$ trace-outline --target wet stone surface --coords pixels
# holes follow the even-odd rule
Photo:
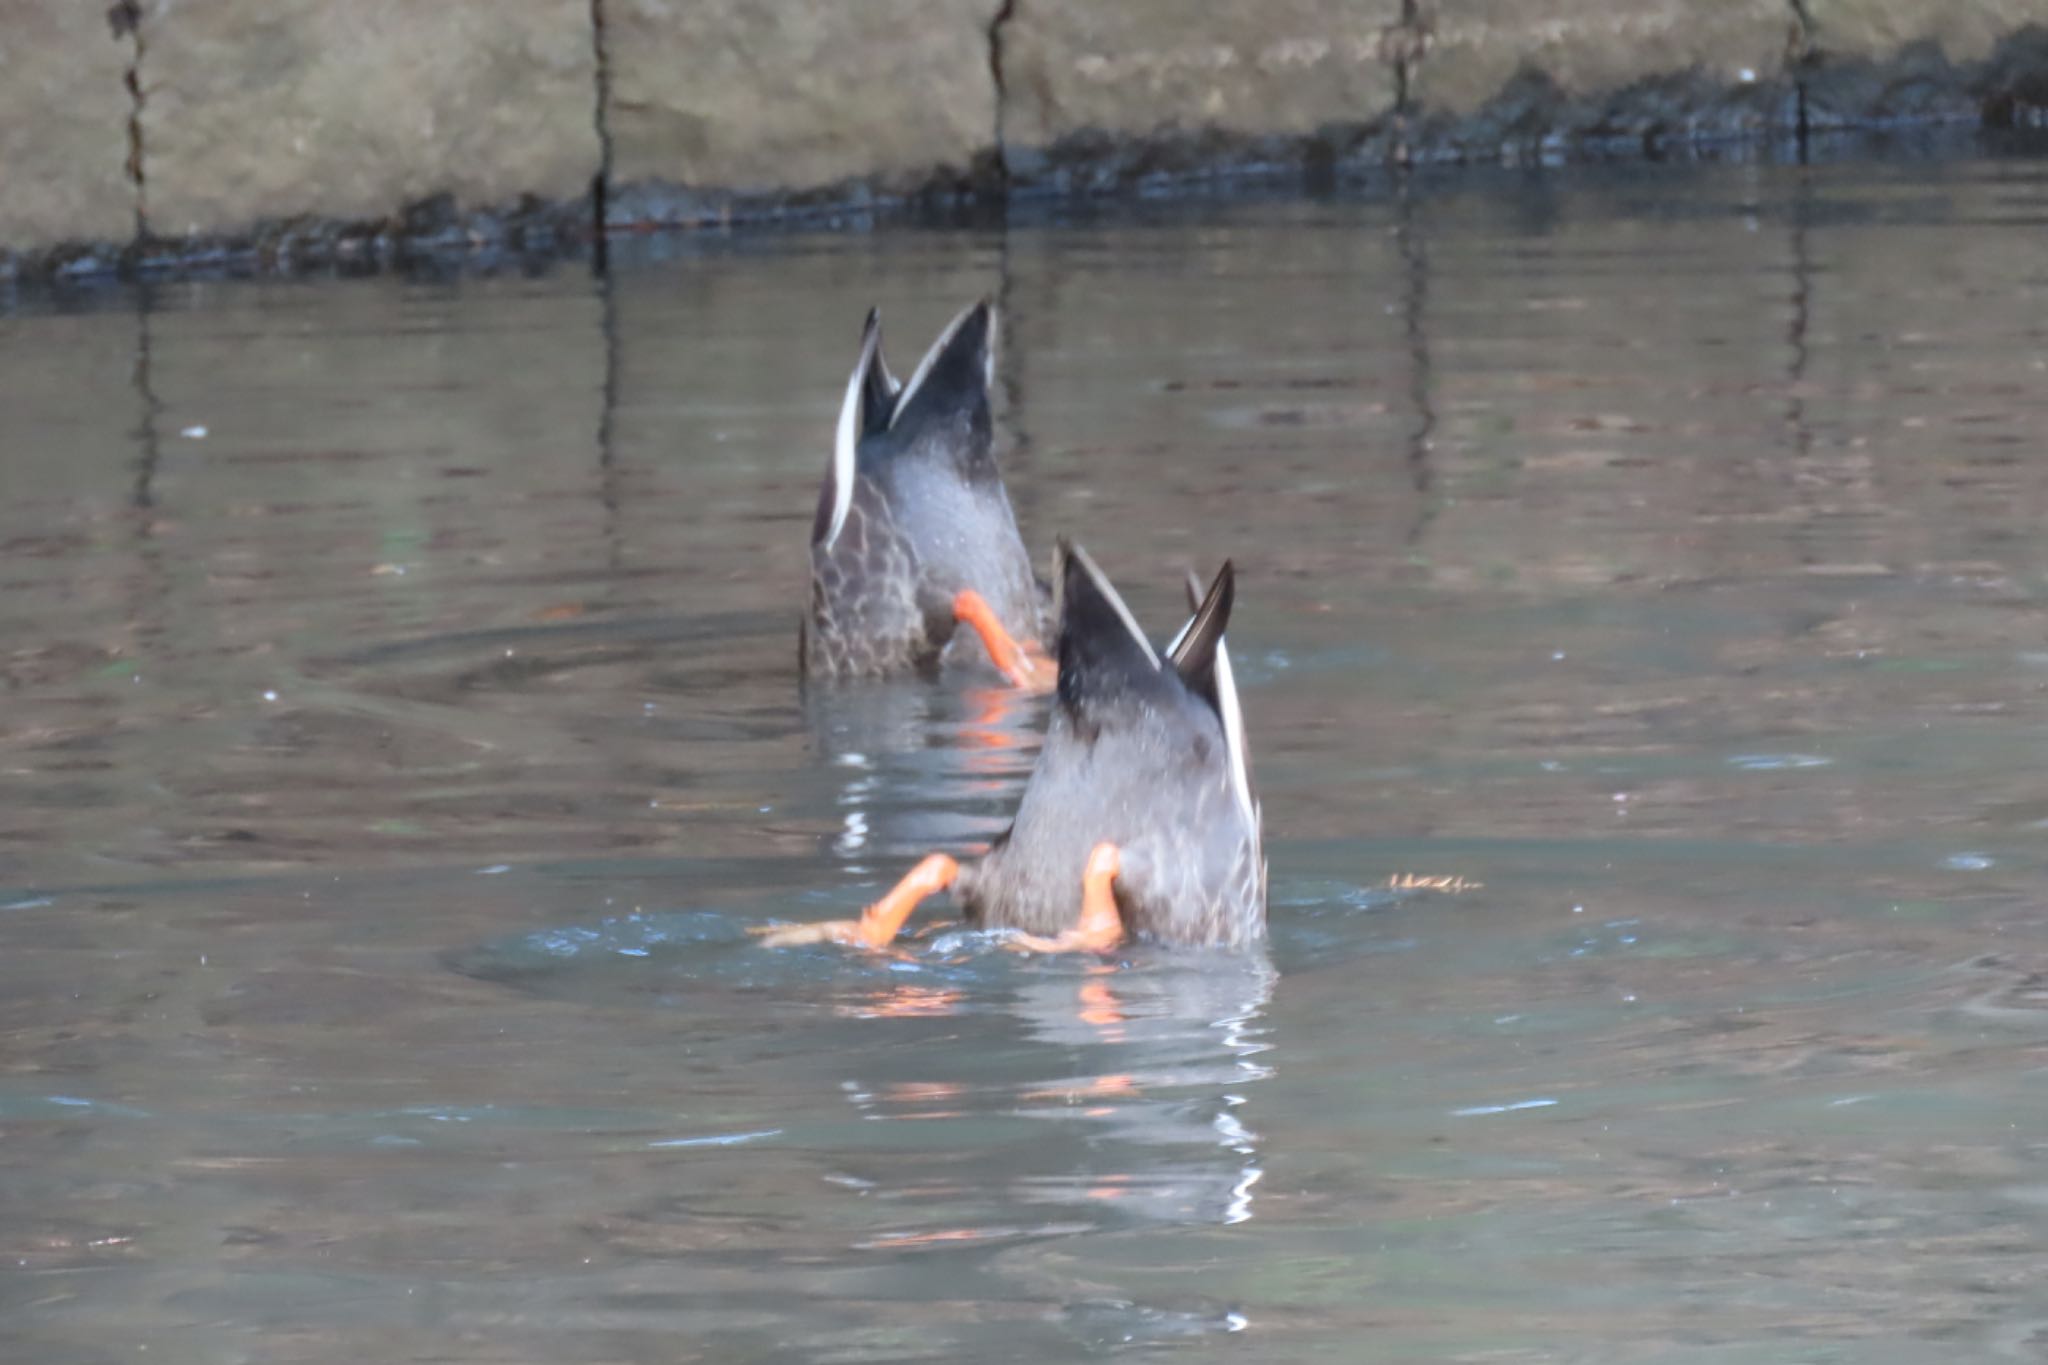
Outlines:
[[[2025,1361],[2048,1332],[2043,764],[2048,658],[2041,160],[1574,171],[1415,188],[1403,197],[1129,207],[962,230],[625,243],[612,270],[152,285],[25,307],[0,322],[0,781],[0,1358],[29,1361],[1053,1360],[1140,1353],[1191,1360]],[[999,448],[1028,542],[1077,535],[1163,635],[1187,565],[1239,564],[1235,654],[1270,838],[1273,945],[1253,960],[1135,950],[1107,963],[1027,961],[944,927],[883,958],[753,948],[747,925],[848,914],[928,849],[963,850],[999,830],[1031,761],[1040,713],[983,677],[802,695],[793,663],[806,534],[862,312],[880,302],[892,337],[921,337],[982,291],[1004,308]]]

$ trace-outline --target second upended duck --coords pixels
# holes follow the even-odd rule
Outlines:
[[[858,919],[759,930],[769,947],[824,942],[873,947],[888,945],[923,899],[949,888],[975,924],[1018,931],[1012,943],[1039,951],[1106,951],[1133,937],[1178,945],[1241,947],[1263,938],[1266,924],[1266,867],[1241,714],[1224,636],[1234,597],[1234,570],[1226,563],[1162,658],[1149,642],[1119,595],[1084,551],[1060,544],[1057,698],[1039,756],[1012,824],[978,862],[965,864],[934,852]]]
[[[856,365],[848,382],[812,530],[810,604],[800,635],[800,664],[807,678],[850,678],[935,672],[944,660],[983,651],[1014,684],[1039,691],[1051,688],[1053,666],[1044,653],[1045,605],[994,458],[989,392],[993,374],[995,318],[985,299],[954,317],[905,383],[894,378],[883,356],[878,314],[869,312]]]

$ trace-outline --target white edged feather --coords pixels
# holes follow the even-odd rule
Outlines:
[[[1169,641],[1165,648],[1164,654],[1169,659],[1176,659],[1181,647],[1184,642],[1196,619],[1195,615],[1191,615],[1188,619]]]
[[[1080,546],[1070,544],[1066,551],[1075,557],[1096,587],[1107,598],[1131,636],[1143,650],[1155,669],[1162,667],[1160,658],[1121,596],[1088,554]]]
[[[891,427],[912,401],[938,359],[970,316],[985,304],[978,302],[960,311],[949,323],[924,354],[908,380],[900,387],[890,420]],[[993,384],[993,366],[995,317],[992,304],[989,308],[989,342],[984,347],[985,386]]]
[[[1237,690],[1226,644],[1218,639],[1214,668],[1219,707],[1226,740],[1229,774],[1233,795],[1244,817],[1256,829],[1259,824],[1259,811],[1251,793],[1247,761],[1247,743]]]
[[[878,358],[880,330],[877,323],[870,326],[864,336],[860,354],[847,385],[836,430],[832,469],[833,503],[829,527],[821,545],[825,550],[831,550],[848,516],[857,476],[856,456],[861,432],[863,393],[868,371]]]
[[[1214,671],[1220,718],[1225,732],[1229,779],[1234,798],[1246,820],[1256,828],[1259,822],[1258,807],[1250,789],[1247,740],[1244,731],[1241,710],[1226,642],[1219,636],[1215,652]],[[1199,581],[1191,572],[1187,582],[1188,597],[1197,608],[1170,641],[1165,652],[1167,658],[1178,663],[1181,649],[1199,616],[1202,589]]]

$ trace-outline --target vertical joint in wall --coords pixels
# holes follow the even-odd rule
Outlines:
[[[1413,80],[1433,41],[1435,24],[1433,0],[1402,0],[1400,19],[1381,30],[1378,53],[1380,60],[1392,69],[1395,87],[1394,126],[1391,154],[1396,164],[1407,165],[1412,158],[1407,129],[1413,110]]]
[[[609,193],[613,172],[613,143],[609,122],[611,87],[604,5],[604,0],[590,0],[590,18],[594,59],[594,122],[599,151],[599,164],[592,180],[591,192],[593,264],[602,273],[608,266],[607,222]]]
[[[1788,0],[1790,13],[1785,64],[1793,75],[1795,103],[1795,134],[1800,160],[1807,158],[1810,126],[1809,113],[1808,83],[1811,73],[1820,63],[1820,50],[1817,44],[1817,27],[1806,0]]]
[[[106,14],[114,38],[128,40],[131,51],[131,59],[122,78],[129,95],[130,107],[127,130],[128,154],[124,170],[134,190],[135,239],[139,242],[148,236],[145,147],[143,117],[146,95],[141,73],[146,51],[140,0],[115,0]]]
[[[993,165],[999,188],[1007,189],[1008,173],[1005,118],[1007,101],[1007,92],[1004,65],[1004,28],[1014,18],[1017,0],[1002,0],[990,21],[987,31],[989,69],[994,93]]]

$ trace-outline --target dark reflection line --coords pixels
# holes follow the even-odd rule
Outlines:
[[[1793,497],[1803,508],[1802,529],[1793,536],[1801,563],[1824,563],[1828,557],[1825,539],[1832,515],[1823,506],[1846,490],[1836,481],[1845,471],[1831,470],[1820,484],[1810,483],[1814,438],[1805,384],[1811,357],[1809,334],[1815,279],[1810,242],[1813,225],[1815,192],[1812,169],[1804,160],[1804,147],[1796,173],[1790,210],[1791,289],[1787,299],[1786,341],[1789,349],[1785,419],[1793,447],[1792,474]]]
[[[1417,544],[1438,512],[1434,495],[1433,436],[1438,422],[1433,399],[1433,365],[1427,325],[1430,268],[1427,247],[1417,220],[1416,196],[1410,177],[1404,174],[1397,181],[1395,235],[1402,266],[1402,306],[1404,339],[1410,362],[1408,396],[1416,419],[1407,441],[1407,462],[1418,501],[1417,514],[1407,536],[1407,544]]]
[[[139,399],[137,421],[130,434],[138,446],[130,495],[133,546],[137,563],[133,600],[129,613],[129,627],[138,642],[160,634],[168,613],[170,586],[161,545],[156,540],[157,479],[161,461],[160,421],[165,408],[154,388],[154,339],[153,318],[157,301],[155,288],[145,280],[134,283],[136,306],[136,345],[131,381]]]
[[[135,284],[137,335],[132,381],[141,402],[137,425],[131,433],[138,445],[139,452],[135,464],[135,476],[131,492],[131,505],[138,509],[149,509],[155,506],[154,482],[160,465],[161,450],[158,421],[164,408],[153,388],[153,319],[154,289],[146,280]]]
[[[1000,330],[997,343],[997,376],[1007,398],[1004,417],[1013,439],[1003,458],[1006,485],[1027,530],[1034,525],[1037,502],[1035,481],[1027,477],[1033,465],[1034,445],[1029,431],[1024,424],[1028,388],[1023,346],[1018,342],[1023,330],[1016,309],[1015,274],[1007,209],[998,225],[996,306]]]
[[[1814,275],[1809,244],[1813,205],[1812,171],[1802,161],[1795,183],[1791,207],[1790,239],[1792,287],[1789,297],[1786,338],[1790,353],[1786,417],[1796,455],[1802,459],[1810,453],[1813,435],[1807,416],[1805,385],[1810,356],[1808,339]]]
[[[615,426],[619,392],[622,349],[617,304],[615,273],[600,260],[595,272],[600,310],[600,333],[603,350],[603,373],[600,398],[601,406],[595,438],[599,477],[599,498],[604,511],[603,535],[607,549],[607,571],[616,577],[623,569],[622,529],[620,523],[620,477],[615,444]]]

